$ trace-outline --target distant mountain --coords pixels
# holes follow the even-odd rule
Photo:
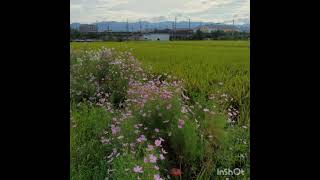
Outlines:
[[[108,25],[109,27],[109,29],[113,31],[127,31],[127,24],[126,22],[100,22],[95,24],[99,25],[98,26],[98,31],[104,31],[108,30]],[[148,21],[144,21],[142,22],[141,23],[141,29],[143,30],[147,30],[147,29],[151,30],[158,29],[172,29],[173,23],[172,21],[167,21],[155,23],[147,22]],[[134,22],[136,23],[128,23],[129,28],[128,29],[130,31],[140,31],[140,23],[138,22]],[[188,28],[189,26],[188,22],[177,22],[177,28]],[[191,22],[190,25],[191,29],[202,24],[199,22]]]
[[[250,24],[244,24],[242,25],[237,25],[238,29],[241,31],[246,32],[250,32]]]
[[[115,32],[121,32],[127,31],[127,22],[126,22],[107,21],[109,22],[101,22],[95,23],[93,24],[97,24],[99,33],[100,32],[107,31],[108,29]],[[141,29],[144,30],[149,30],[160,29],[158,30],[165,29],[172,29],[174,21],[166,21],[153,23],[153,22],[142,21],[141,24]],[[128,30],[131,32],[135,32],[140,31],[140,24],[139,22],[136,22],[132,23],[128,23]],[[194,28],[203,25],[212,24],[221,25],[225,25],[220,23],[200,22],[190,22],[190,28]],[[176,28],[189,28],[189,22],[187,21],[179,21],[181,22],[177,22]],[[236,25],[237,28],[242,31],[250,32],[250,24],[246,24],[242,25]],[[74,29],[79,29],[80,23],[74,23],[70,24],[70,27]]]

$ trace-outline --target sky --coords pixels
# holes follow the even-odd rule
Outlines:
[[[250,23],[250,0],[70,0],[70,19],[71,23],[77,22],[80,23],[91,23],[105,21],[123,21],[135,22],[140,20],[143,21],[157,22],[164,21],[173,21],[176,16],[178,21],[186,21],[190,18],[193,21],[213,22],[226,23],[231,23],[234,18],[236,24]]]

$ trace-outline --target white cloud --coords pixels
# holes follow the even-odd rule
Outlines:
[[[176,15],[179,20],[185,20],[190,17],[194,21],[199,21],[222,22],[229,21],[233,19],[238,19],[240,20],[249,19],[250,13],[250,0],[70,0],[70,12],[71,22],[91,23],[97,21],[105,20],[112,21],[124,21],[127,19],[130,21],[136,21],[140,19],[145,20],[154,21],[173,20]]]

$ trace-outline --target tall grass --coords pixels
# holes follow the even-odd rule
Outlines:
[[[89,105],[85,103],[78,106],[76,104],[72,104],[71,119],[71,133],[70,137],[71,145],[71,179],[76,180],[81,180],[94,179],[98,180],[103,179],[107,173],[108,166],[106,161],[104,157],[112,150],[100,143],[100,139],[104,128],[110,123],[111,119],[111,115],[106,111],[102,108],[94,107],[89,106]]]

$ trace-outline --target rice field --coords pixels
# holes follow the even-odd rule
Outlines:
[[[227,177],[235,179],[250,179],[249,139],[250,109],[250,41],[171,41],[169,42],[112,42],[74,43],[70,44],[72,50],[71,59],[72,98],[71,121],[72,125],[71,134],[71,179],[173,179],[177,178],[188,179],[223,179]],[[244,169],[245,174],[240,176],[230,175],[217,176],[217,170],[227,168],[231,169],[238,168]],[[118,144],[129,144],[136,141],[140,142],[131,155],[132,148],[127,151]],[[98,54],[82,55],[86,51],[98,51]],[[104,59],[99,58],[109,53],[118,55],[109,55]],[[107,95],[101,97],[101,87]],[[170,120],[168,126],[161,124]],[[164,154],[161,148],[167,151],[168,155]],[[118,146],[110,146],[109,141]],[[131,120],[122,122],[121,118]],[[108,64],[102,63],[107,58]],[[143,131],[144,127],[145,133],[133,133]],[[134,59],[134,63],[126,60]],[[99,61],[93,61],[97,56]],[[92,84],[93,80],[99,85]],[[108,48],[104,52],[101,48]],[[101,110],[107,107],[107,111]],[[112,157],[112,161],[107,157]]]
[[[169,42],[117,42],[77,43],[71,43],[71,47],[77,50],[92,50],[104,47],[114,48],[123,51],[131,50],[134,56],[143,63],[143,66],[147,68],[151,67],[153,72],[160,73],[166,73],[174,75],[186,81],[186,87],[190,93],[196,93],[200,92],[206,94],[221,92],[227,93],[235,99],[234,103],[241,105],[242,110],[245,115],[241,121],[248,121],[249,117],[250,90],[249,86],[250,82],[250,41],[183,41],[173,42]]]

